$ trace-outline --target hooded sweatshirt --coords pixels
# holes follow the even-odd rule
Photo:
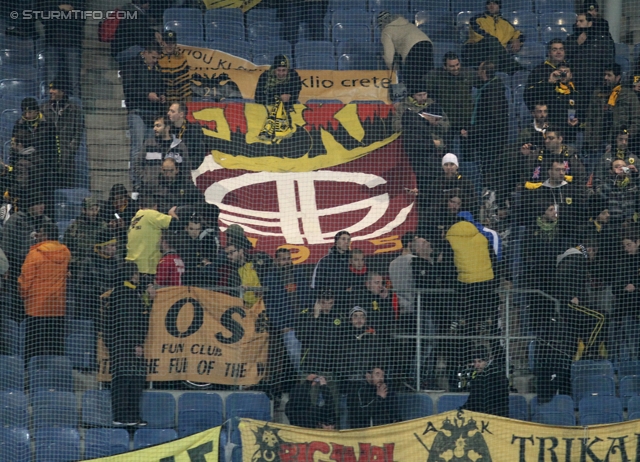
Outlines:
[[[65,315],[66,290],[66,283],[69,263],[71,259],[71,254],[68,248],[57,241],[48,240],[34,245],[29,252],[22,267],[22,271],[18,281],[25,306],[25,311],[28,316],[45,317],[56,317]]]

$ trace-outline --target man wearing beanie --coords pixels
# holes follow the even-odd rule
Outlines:
[[[33,148],[38,156],[47,167],[48,175],[50,179],[57,178],[57,170],[58,160],[56,156],[57,149],[56,148],[55,127],[42,113],[35,98],[27,97],[22,100],[21,104],[22,116],[14,125],[12,133],[12,140],[20,139],[23,150]]]
[[[489,351],[486,347],[482,346],[474,349],[469,356],[469,364],[474,370],[470,384],[470,394],[462,409],[505,417],[509,417],[509,384],[505,374],[504,367],[500,367],[502,363],[490,359]]]
[[[98,201],[90,197],[88,197],[83,200],[82,210],[81,214],[67,229],[64,234],[63,243],[68,247],[72,254],[72,272],[74,273],[79,267],[93,252],[97,237],[100,232],[106,228],[106,223],[98,218],[100,207]]]
[[[428,36],[416,26],[406,20],[403,16],[391,14],[387,11],[381,11],[377,17],[378,28],[381,32],[380,39],[383,46],[383,54],[384,60],[389,70],[400,70],[393,65],[396,52],[401,56],[403,67],[402,71],[403,79],[410,88],[423,81],[425,77],[433,68],[433,46]]]
[[[255,93],[255,102],[267,106],[268,117],[258,136],[260,140],[267,142],[278,142],[294,133],[294,129],[291,125],[289,114],[293,110],[293,105],[297,102],[302,86],[302,82],[297,72],[290,67],[289,59],[284,55],[277,55],[270,69],[262,74],[258,81]]]
[[[452,153],[446,153],[441,160],[442,168],[441,172],[434,180],[432,184],[430,197],[432,198],[431,208],[435,209],[443,204],[446,197],[454,194],[462,200],[462,209],[470,212],[476,217],[479,210],[478,198],[473,185],[470,181],[459,172],[459,164],[458,157]]]
[[[463,48],[463,61],[466,66],[476,66],[483,62],[488,60],[496,63],[498,71],[512,73],[521,69],[511,56],[521,50],[523,36],[512,24],[501,16],[500,12],[502,0],[487,0],[485,12],[474,17],[470,20],[469,37]]]
[[[77,177],[75,159],[81,142],[84,129],[84,123],[82,109],[69,100],[69,84],[64,80],[59,78],[52,81],[49,85],[49,93],[50,99],[42,104],[40,109],[45,119],[55,127],[56,144],[59,161],[59,186],[66,188],[75,188]]]

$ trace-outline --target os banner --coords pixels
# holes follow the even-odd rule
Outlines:
[[[224,294],[194,287],[171,287],[158,290],[150,315],[150,330],[145,346],[145,356],[147,363],[147,381],[163,381],[184,380],[231,385],[256,385],[267,373],[268,336],[266,314],[261,300],[249,309],[245,309],[241,299]],[[98,381],[110,380],[108,352],[100,339],[98,347],[99,372]]]
[[[300,428],[245,419],[240,423],[243,462],[313,462],[328,461],[351,462],[413,462],[417,461],[436,462],[448,461],[469,462],[590,462],[615,461],[628,462],[640,460],[640,438],[637,421],[589,427],[557,427],[462,411],[453,411],[420,419],[386,426],[340,432]]]

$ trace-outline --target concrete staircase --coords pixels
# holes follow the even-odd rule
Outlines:
[[[83,46],[82,85],[82,98],[87,134],[88,159],[90,176],[90,189],[95,197],[105,199],[112,185],[116,183],[123,183],[130,189],[129,172],[129,144],[126,111],[122,106],[123,94],[116,63],[111,57],[109,44],[99,42],[97,31],[100,20],[87,19],[85,25],[85,36]],[[122,6],[126,0],[88,0],[86,9],[106,12]]]

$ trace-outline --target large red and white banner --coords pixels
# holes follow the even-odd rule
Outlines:
[[[295,131],[292,136],[277,143],[261,141],[257,136],[267,116],[265,106],[250,103],[189,103],[190,120],[201,124],[213,150],[194,175],[197,186],[204,192],[206,200],[220,207],[220,226],[222,230],[235,223],[243,227],[257,249],[272,255],[279,246],[291,247],[295,263],[313,263],[326,254],[333,243],[333,237],[340,229],[352,233],[352,248],[361,248],[367,255],[400,250],[399,238],[404,232],[416,230],[416,198],[405,191],[415,187],[415,177],[397,134],[392,128],[393,107],[383,104],[297,104],[291,118]]]

